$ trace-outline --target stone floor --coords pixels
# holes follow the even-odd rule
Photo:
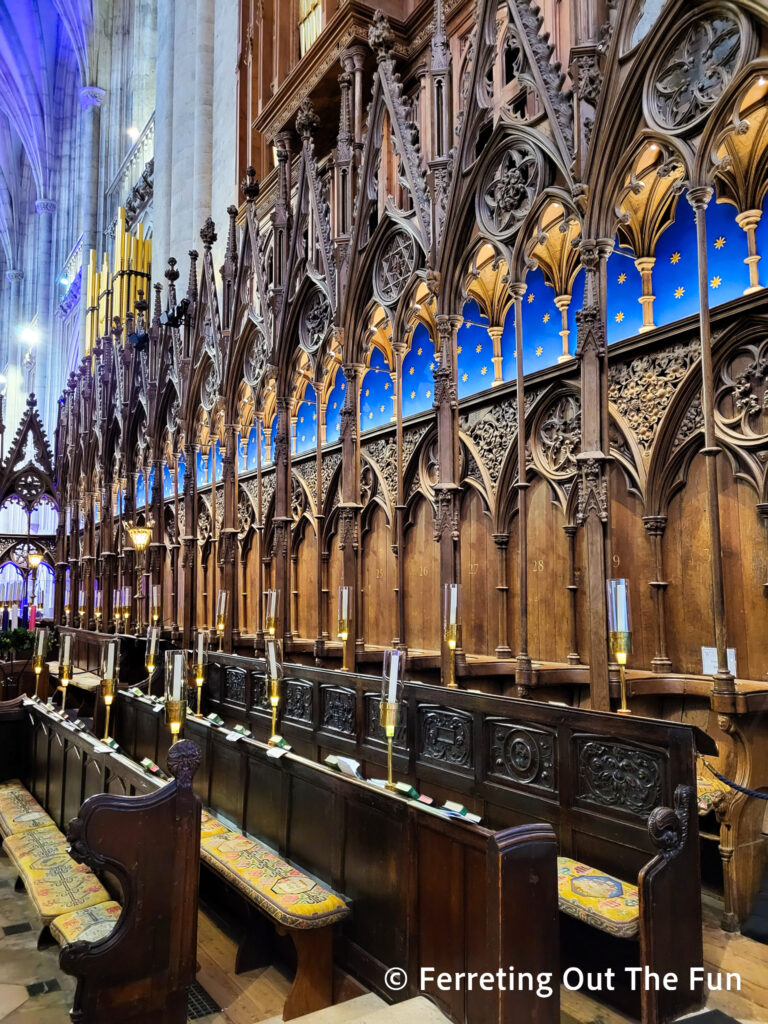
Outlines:
[[[5,854],[0,853],[0,1021],[4,1024],[68,1024],[75,981],[58,970],[58,946],[39,953],[36,947],[40,927],[32,904],[25,894],[14,892],[15,873]],[[193,1018],[200,1024],[274,1024],[282,1019],[281,1010],[291,982],[278,968],[271,967],[236,976],[233,972],[235,944],[210,918],[201,913],[199,923],[198,984],[223,1011]],[[768,948],[736,934],[724,934],[718,926],[720,908],[717,897],[704,895],[704,935],[705,967],[714,973],[738,970],[743,980],[741,993],[711,992],[706,1009],[718,1009],[742,1024],[766,1024],[768,1020]],[[628,1019],[579,994],[562,991],[562,1024],[633,1024]],[[340,1000],[359,995],[359,990],[339,993]]]

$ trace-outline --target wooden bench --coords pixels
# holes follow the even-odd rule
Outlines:
[[[257,915],[251,914],[236,955],[235,972],[239,973],[269,964],[272,945],[260,926],[258,914],[272,922],[278,934],[287,934],[293,943],[297,962],[296,976],[283,1008],[283,1019],[287,1021],[331,1005],[333,1001],[333,926],[348,917],[350,912],[346,901],[317,881],[284,860],[262,843],[231,830],[214,816],[204,811],[201,826],[201,855],[203,862],[246,899]]]
[[[90,868],[75,862],[70,855],[68,842],[50,817],[17,779],[0,784],[0,830],[4,837],[2,846],[18,873],[17,889],[24,888],[33,903],[44,927],[38,940],[38,948],[43,949],[52,942],[49,927],[61,916],[81,912],[111,900],[109,894]]]
[[[499,828],[540,820],[551,824],[559,839],[562,964],[599,969],[606,964],[641,966],[660,973],[675,972],[684,979],[703,962],[695,759],[697,749],[709,756],[717,751],[711,739],[695,728],[678,723],[592,712],[548,704],[405,682],[402,723],[394,742],[395,774],[421,792],[434,792],[458,801]],[[297,752],[321,761],[329,753],[344,754],[362,762],[364,774],[380,774],[387,754],[378,719],[381,679],[302,665],[286,665],[279,729]],[[230,720],[246,722],[257,736],[267,736],[272,726],[262,660],[215,653],[210,657],[205,706]],[[701,1002],[701,987],[684,985],[676,992],[643,993],[617,992],[598,996],[647,1022],[669,1020]]]

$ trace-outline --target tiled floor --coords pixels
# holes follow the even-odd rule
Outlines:
[[[0,852],[0,1021],[4,1024],[68,1024],[75,980],[58,970],[58,946],[41,952],[36,949],[39,926],[34,909],[26,894],[14,892],[15,874],[6,856]],[[235,943],[201,912],[199,924],[198,981],[223,1012],[196,1018],[199,1024],[254,1024],[281,1019],[281,1010],[291,983],[275,966],[235,976],[233,972]],[[704,895],[704,935],[705,967],[713,973],[738,970],[742,977],[742,992],[711,992],[706,1008],[719,1009],[743,1024],[764,1024],[768,1019],[768,949],[737,934],[725,934],[718,928],[719,908],[716,898]],[[581,994],[562,992],[562,1021],[566,1024],[631,1024],[628,1019],[597,1004]],[[346,992],[339,998],[349,998],[358,993]]]

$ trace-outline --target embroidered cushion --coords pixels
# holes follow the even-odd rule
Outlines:
[[[697,775],[697,799],[699,815],[704,815],[713,810],[717,809],[731,790],[727,785],[717,778],[706,768],[706,767],[701,766]]]
[[[639,903],[637,887],[575,860],[564,857],[558,857],[558,889],[560,910],[608,933],[623,938],[633,938],[639,934]]]
[[[54,919],[50,925],[51,934],[57,943],[62,946],[79,941],[95,942],[106,938],[113,930],[120,916],[122,907],[114,901],[109,901],[68,914],[63,914]]]
[[[201,858],[226,877],[235,887],[269,915],[285,926],[302,929],[325,926],[348,916],[349,909],[340,897],[310,877],[287,863],[260,842],[232,832],[202,837]]]
[[[45,925],[58,916],[108,901],[110,896],[87,865],[77,864],[69,855],[65,848],[53,853],[43,855],[34,850],[22,852],[18,859],[8,850],[9,856],[17,868],[27,891]]]
[[[204,809],[201,811],[201,837],[223,834],[231,831],[214,816]]]
[[[0,789],[0,832],[4,837],[36,828],[54,826],[54,822],[32,795],[17,783],[5,783]]]
[[[10,836],[4,840],[3,847],[17,866],[23,858],[38,856],[46,857],[55,855],[68,849],[68,841],[55,825],[51,825]]]

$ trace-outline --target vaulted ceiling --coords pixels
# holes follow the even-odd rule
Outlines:
[[[61,157],[60,142],[63,124],[76,108],[78,86],[89,84],[88,43],[93,17],[93,0],[0,0],[0,246],[4,251],[7,267],[12,267],[16,261],[24,212],[38,199],[50,198],[53,193],[57,165]]]

